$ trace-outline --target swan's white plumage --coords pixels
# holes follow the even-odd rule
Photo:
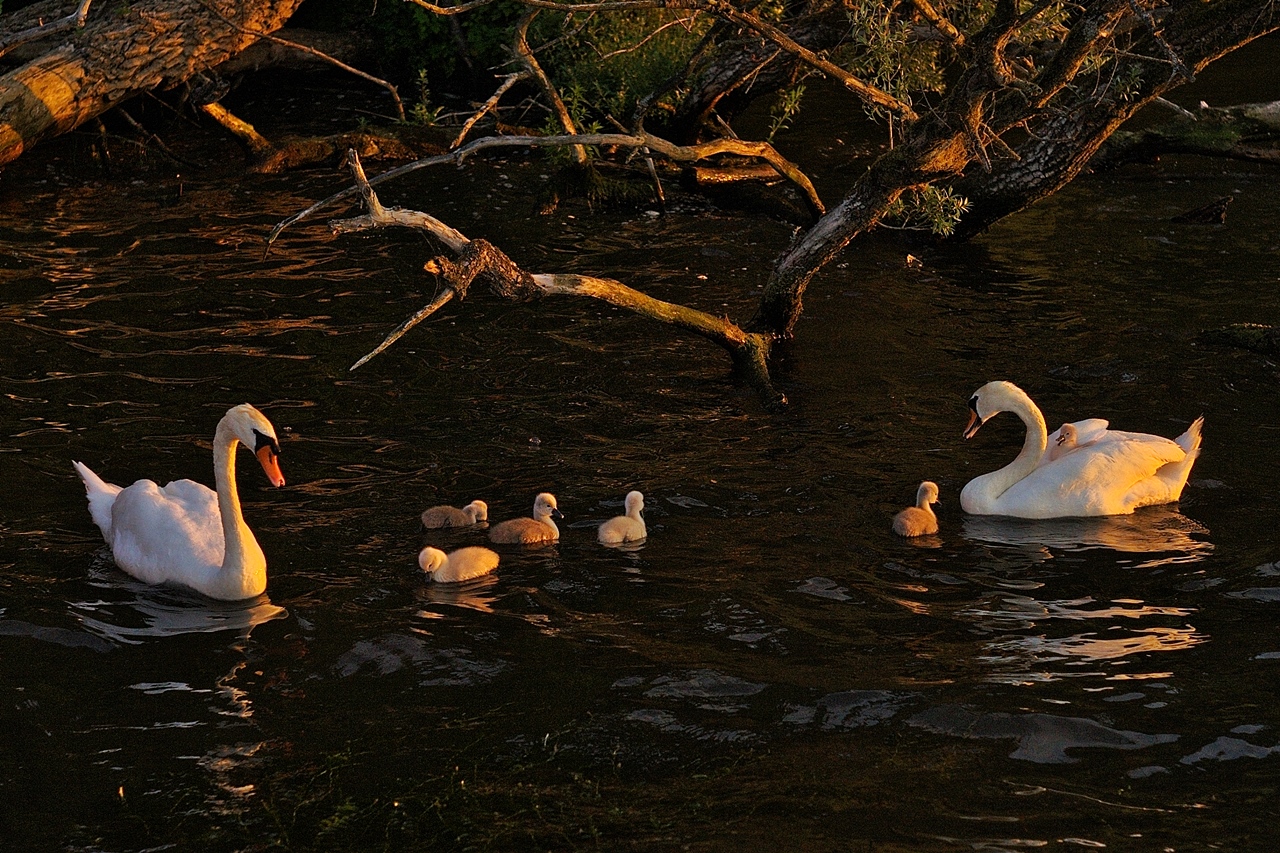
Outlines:
[[[429,508],[422,513],[421,519],[424,527],[430,529],[471,526],[488,520],[488,506],[483,500],[475,500],[460,509],[452,506],[438,506]]]
[[[1077,447],[1052,459],[1046,451],[1048,437],[1043,416],[1030,397],[1012,383],[997,381],[982,386],[969,402],[973,412],[964,437],[971,437],[982,423],[1001,411],[1015,412],[1028,428],[1022,450],[1009,465],[971,480],[961,492],[961,506],[967,513],[1037,518],[1128,514],[1138,507],[1177,501],[1200,449],[1203,418],[1198,418],[1176,441],[1150,434],[1110,430],[1105,420],[1090,419],[1073,423],[1077,436]]]
[[[495,570],[499,564],[499,555],[490,549],[477,546],[471,546],[458,549],[446,555],[444,551],[429,546],[422,549],[418,559],[421,569],[430,576],[433,581],[445,583],[460,582],[480,577]]]
[[[534,544],[558,541],[560,534],[555,521],[564,519],[558,508],[556,498],[551,493],[540,493],[535,499],[532,518],[526,517],[513,519],[499,523],[490,529],[489,537],[493,542],[501,544]]]
[[[619,544],[644,540],[647,536],[646,525],[641,514],[644,508],[644,500],[642,492],[633,490],[626,495],[624,502],[625,511],[623,515],[615,517],[601,524],[598,530],[598,541],[602,544]]]
[[[148,583],[175,583],[222,600],[238,600],[258,596],[266,588],[266,561],[263,552],[243,518],[235,481],[234,464],[236,447],[242,442],[254,449],[269,479],[278,487],[284,482],[276,461],[279,448],[274,428],[261,413],[247,403],[231,408],[219,422],[214,439],[214,463],[217,492],[190,480],[176,480],[162,487],[149,480],[139,480],[125,488],[105,482],[80,461],[72,464],[84,482],[91,515],[110,547],[115,563],[129,575]]]
[[[931,503],[938,502],[939,492],[938,486],[930,481],[924,481],[918,487],[915,505],[904,509],[895,516],[892,525],[893,531],[899,535],[909,537],[936,534],[939,530],[936,516],[931,507]]]

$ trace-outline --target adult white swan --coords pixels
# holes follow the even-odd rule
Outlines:
[[[277,488],[285,483],[277,461],[280,450],[274,426],[256,409],[246,403],[230,409],[217,425],[213,447],[216,492],[201,484],[186,479],[174,481],[161,488],[151,480],[139,480],[125,488],[105,482],[80,461],[72,462],[86,488],[91,515],[110,547],[115,563],[129,575],[151,584],[167,582],[185,586],[217,600],[238,600],[256,597],[265,590],[267,580],[265,555],[243,518],[235,480],[235,452],[239,443],[252,447],[269,481]]]
[[[1130,514],[1138,507],[1177,501],[1199,452],[1203,417],[1197,419],[1176,441],[1149,434],[1109,430],[1106,420],[1092,419],[1074,422],[1078,446],[1052,460],[1045,452],[1048,438],[1045,421],[1039,409],[1025,392],[1008,381],[992,381],[978,389],[969,402],[971,415],[963,436],[970,439],[984,422],[1001,411],[1013,412],[1026,424],[1026,437],[1020,454],[1007,466],[969,481],[960,494],[962,510],[973,514],[1041,518]]]

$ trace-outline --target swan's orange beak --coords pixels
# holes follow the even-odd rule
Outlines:
[[[278,464],[276,453],[270,445],[264,445],[257,450],[255,454],[265,474],[273,486],[281,488],[286,482]]]
[[[968,439],[972,437],[978,430],[983,423],[975,411],[971,411],[968,422],[963,432],[963,438]]]

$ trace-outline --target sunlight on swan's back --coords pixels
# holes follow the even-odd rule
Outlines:
[[[213,598],[233,601],[261,595],[267,583],[265,555],[243,518],[234,476],[235,449],[241,442],[252,447],[270,482],[278,487],[285,483],[277,462],[280,451],[274,427],[257,409],[245,403],[229,410],[216,427],[213,452],[217,492],[190,480],[176,480],[162,487],[149,480],[139,480],[125,488],[105,482],[80,461],[72,464],[84,482],[91,515],[111,549],[114,561],[122,570],[138,579],[151,584],[167,582],[185,586]]]
[[[1140,506],[1177,502],[1199,452],[1203,417],[1197,419],[1176,441],[1150,434],[1109,430],[1106,420],[1090,419],[1073,423],[1077,446],[1058,455],[1045,453],[1048,439],[1043,416],[1027,394],[1010,382],[993,381],[980,388],[970,400],[971,416],[963,436],[972,437],[986,420],[1003,410],[1017,414],[1027,427],[1023,448],[1013,462],[998,470],[973,479],[961,491],[961,506],[967,513],[1037,518],[1128,514]]]

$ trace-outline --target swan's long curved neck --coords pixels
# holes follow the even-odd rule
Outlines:
[[[239,441],[225,422],[220,422],[215,433],[213,452],[216,490],[224,540],[224,559],[219,573],[220,581],[229,585],[260,586],[265,587],[265,561],[260,547],[243,518],[235,474],[235,458]],[[256,575],[261,575],[260,583],[255,583]]]
[[[1012,486],[1026,477],[1037,467],[1047,445],[1047,426],[1041,411],[1029,397],[1020,392],[1007,401],[1005,410],[1016,414],[1027,427],[1022,449],[1012,462],[1000,469],[985,476],[984,491],[993,498],[1000,496]]]
[[[536,520],[548,526],[559,536],[560,532],[551,513],[546,513],[548,514],[535,515]]]

